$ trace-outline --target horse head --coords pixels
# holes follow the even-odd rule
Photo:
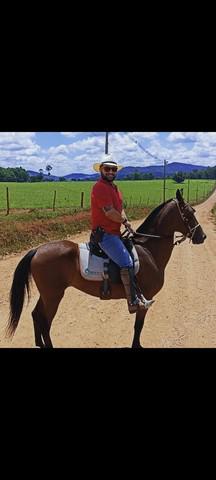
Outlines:
[[[188,203],[184,199],[180,190],[178,188],[175,199],[171,199],[160,205],[153,210],[145,220],[141,226],[136,231],[136,235],[140,237],[153,237],[158,234],[158,238],[172,238],[175,232],[176,231],[182,233],[184,239],[188,238],[195,244],[201,244],[206,240],[206,235],[195,217],[195,209]]]
[[[184,199],[180,190],[178,189],[176,193],[176,199],[174,199],[178,209],[180,224],[179,228],[180,228],[181,233],[192,241],[193,244],[200,244],[204,243],[205,239],[207,238],[201,226],[198,222],[195,216],[196,210],[188,203]]]

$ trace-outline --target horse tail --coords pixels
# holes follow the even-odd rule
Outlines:
[[[13,335],[18,325],[19,321],[22,312],[26,291],[28,295],[28,302],[30,299],[30,288],[29,284],[31,275],[30,267],[31,261],[38,249],[35,249],[28,252],[22,259],[19,263],[15,270],[12,284],[10,292],[10,312],[9,319],[7,327],[6,334],[9,338]]]

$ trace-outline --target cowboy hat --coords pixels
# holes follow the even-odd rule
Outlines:
[[[100,169],[102,165],[107,166],[113,167],[117,167],[118,171],[122,169],[124,167],[119,165],[116,162],[112,160],[112,155],[108,154],[107,154],[105,155],[104,155],[100,163],[95,163],[93,166],[93,168],[96,172],[100,172]]]

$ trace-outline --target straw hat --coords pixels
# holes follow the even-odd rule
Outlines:
[[[102,165],[109,166],[113,166],[118,168],[118,171],[122,169],[124,167],[119,165],[114,161],[112,159],[112,155],[110,154],[105,154],[102,159],[100,163],[96,163],[93,165],[93,169],[97,172],[100,172],[100,168]]]

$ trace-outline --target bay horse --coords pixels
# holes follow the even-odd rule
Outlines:
[[[78,244],[66,240],[48,243],[30,251],[22,258],[15,270],[10,293],[10,314],[7,327],[7,333],[9,337],[13,335],[17,327],[22,312],[26,291],[30,299],[30,279],[32,275],[40,295],[39,299],[32,313],[36,348],[53,347],[50,335],[51,325],[60,303],[64,295],[65,289],[71,286],[94,297],[100,297],[101,281],[90,281],[83,278],[80,273]],[[171,256],[174,246],[187,238],[194,244],[202,244],[206,238],[206,236],[196,218],[194,208],[184,200],[180,190],[176,190],[176,198],[169,200],[155,208],[137,230],[133,232],[132,239],[138,254],[140,264],[140,268],[136,278],[140,290],[146,298],[152,298],[163,288],[165,269]],[[134,335],[131,348],[142,348],[140,338],[147,310],[141,310],[136,313],[134,329]],[[111,299],[117,299],[126,298],[123,283],[112,285]],[[175,232],[182,233],[182,239],[174,243]]]

